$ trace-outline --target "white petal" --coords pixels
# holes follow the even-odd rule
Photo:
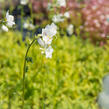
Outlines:
[[[47,58],[52,58],[53,49],[50,45],[45,51],[46,57]]]
[[[65,12],[64,15],[67,19],[68,18],[70,17],[70,13],[69,12]]]
[[[66,0],[57,0],[57,4],[60,6],[66,7]]]
[[[1,27],[3,31],[8,32],[8,28],[4,25],[1,26],[3,27]]]
[[[45,46],[43,45],[45,45],[43,40],[41,38],[37,38],[39,39],[37,40],[39,44],[43,47]]]
[[[15,26],[14,17],[15,16],[9,15],[9,12],[8,10],[6,14],[7,26],[12,27],[14,24]]]

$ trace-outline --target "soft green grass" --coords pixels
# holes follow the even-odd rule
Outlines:
[[[103,76],[109,72],[109,51],[108,47],[102,48],[104,47],[99,47],[95,46],[88,41],[84,41],[82,40],[78,37],[74,37],[68,38],[65,36],[61,38],[57,35],[57,40],[54,40],[53,46],[54,50],[53,57],[52,59],[46,59],[45,56],[42,56],[40,51],[40,47],[37,43],[33,45],[29,53],[29,56],[33,58],[33,63],[28,62],[28,67],[29,67],[28,71],[26,75],[26,80],[25,109],[97,109],[97,106],[96,99],[101,89],[101,84]],[[21,109],[22,89],[22,75],[23,63],[24,55],[26,51],[27,46],[26,48],[27,43],[29,43],[30,39],[27,39],[26,43],[21,41],[21,37],[19,33],[9,33],[1,34],[0,37],[0,109]]]

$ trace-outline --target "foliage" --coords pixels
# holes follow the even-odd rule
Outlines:
[[[81,109],[97,109],[97,105],[96,100],[99,93],[101,89],[101,82],[102,78],[109,70],[108,66],[109,62],[109,50],[106,45],[105,48],[92,45],[88,40],[84,41],[78,37],[73,36],[69,38],[65,36],[61,37],[57,35],[57,38],[53,45],[55,49],[52,60],[47,59],[41,54],[39,46],[36,46],[37,42],[32,47],[30,51],[28,60],[31,59],[32,61],[28,61],[28,71],[26,75],[26,78],[25,109]],[[0,36],[0,109],[21,109],[22,89],[22,73],[24,57],[27,46],[30,41],[29,37],[25,42],[22,42],[21,36],[18,32],[14,33],[11,32],[7,33],[2,33]]]

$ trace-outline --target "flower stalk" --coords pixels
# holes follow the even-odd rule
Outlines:
[[[22,105],[22,109],[24,109],[24,105],[25,97],[24,99],[25,93],[25,79],[26,71],[26,67],[27,59],[26,61],[28,54],[28,53],[31,47],[37,39],[38,38],[34,37],[33,41],[30,43],[28,47],[26,52],[24,61],[23,74],[23,91],[22,89],[23,94]]]
[[[22,94],[23,97],[22,102],[22,109],[24,109],[24,106],[25,102],[24,104],[25,100],[25,77],[27,70],[27,66],[26,65],[28,57],[28,53],[31,47],[36,40],[37,40],[40,46],[44,48],[39,48],[43,51],[40,53],[44,53],[46,56],[46,58],[52,58],[53,48],[52,49],[51,45],[53,38],[53,36],[55,36],[57,32],[57,27],[53,22],[51,25],[47,25],[43,30],[42,28],[42,34],[40,34],[36,37],[34,37],[33,41],[30,43],[28,47],[26,52],[24,61],[23,74],[23,87],[22,92],[23,96]]]

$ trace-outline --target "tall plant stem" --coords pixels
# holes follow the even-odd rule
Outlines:
[[[9,93],[9,96],[8,101],[9,99],[8,105],[8,109],[11,109],[11,95]]]
[[[22,109],[24,109],[24,105],[25,97],[24,99],[25,93],[25,80],[26,68],[26,64],[27,62],[26,61],[28,54],[29,51],[34,42],[38,39],[36,38],[33,39],[33,40],[29,45],[26,52],[24,61],[23,74],[23,91],[22,89],[23,93],[22,105]]]

